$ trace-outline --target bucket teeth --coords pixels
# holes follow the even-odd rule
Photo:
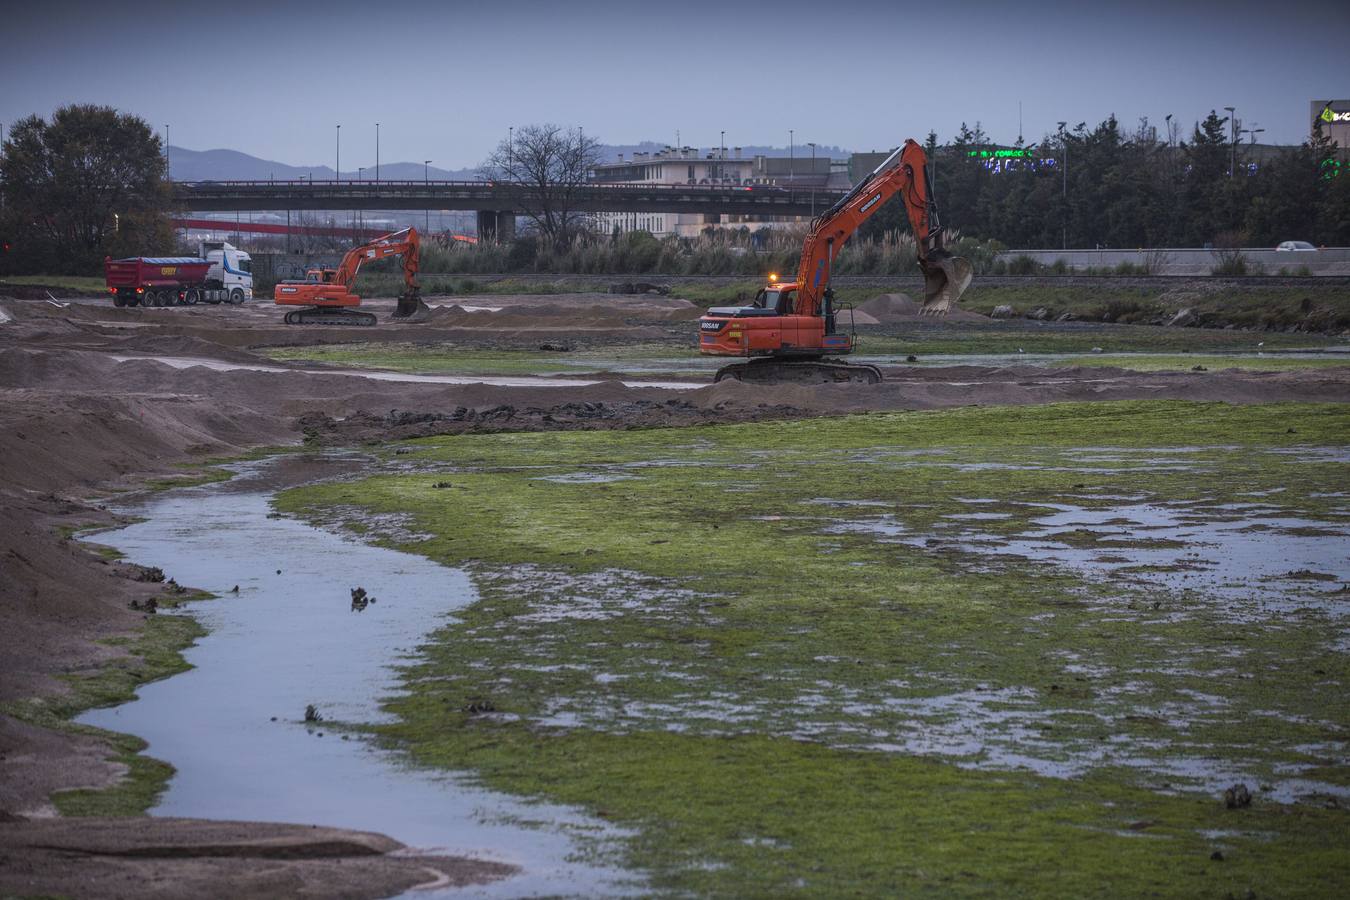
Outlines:
[[[407,323],[418,323],[426,321],[430,316],[431,310],[420,298],[406,303],[400,299],[398,307],[390,317],[391,321]]]
[[[947,314],[959,300],[969,286],[973,278],[973,267],[967,259],[960,257],[943,256],[929,261],[923,265],[925,280],[925,298],[919,314],[941,316]]]

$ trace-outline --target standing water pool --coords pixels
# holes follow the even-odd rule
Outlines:
[[[423,770],[357,736],[302,720],[311,703],[327,721],[367,723],[386,720],[379,701],[399,689],[394,668],[453,613],[476,599],[468,574],[413,555],[369,545],[295,520],[272,516],[269,490],[248,490],[247,479],[270,465],[264,461],[240,466],[237,482],[176,490],[123,510],[143,521],[96,537],[134,562],[161,568],[181,584],[214,592],[218,599],[190,605],[190,611],[210,632],[183,654],[194,669],[140,688],[138,699],[121,706],[89,711],[78,722],[143,737],[150,756],[170,762],[177,771],[151,815],[316,824],[380,832],[423,852],[475,857],[519,865],[521,873],[496,883],[452,892],[456,896],[614,895],[641,890],[633,875],[586,860],[619,831],[576,810],[524,801],[477,787],[468,777]],[[363,586],[375,599],[363,611],[352,611],[351,589]]]

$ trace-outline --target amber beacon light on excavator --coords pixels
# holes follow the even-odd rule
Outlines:
[[[401,255],[405,285],[392,319],[415,323],[426,318],[428,310],[420,298],[420,290],[416,277],[419,267],[420,238],[415,228],[410,227],[384,236],[347,251],[337,269],[310,269],[303,280],[289,280],[278,282],[274,290],[275,304],[304,307],[286,312],[284,319],[287,324],[355,325],[361,326],[376,325],[376,315],[354,309],[362,300],[351,288],[362,263]]]
[[[943,316],[958,301],[972,280],[973,269],[967,260],[950,255],[943,247],[942,230],[932,196],[925,152],[914,140],[908,140],[828,211],[815,219],[805,238],[795,282],[771,282],[759,291],[750,306],[710,308],[700,320],[699,348],[702,354],[748,358],[748,362],[727,365],[718,371],[715,380],[879,383],[883,378],[876,366],[853,364],[826,358],[854,352],[855,336],[840,329],[839,312],[830,285],[833,265],[845,242],[896,193],[902,198],[915,238],[919,265],[925,277],[925,297],[920,313]]]

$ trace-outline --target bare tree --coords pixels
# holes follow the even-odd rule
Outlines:
[[[516,211],[529,219],[542,237],[561,248],[583,224],[587,216],[577,210],[580,192],[600,158],[599,142],[585,135],[580,127],[570,129],[552,124],[535,124],[514,128],[510,141],[502,141],[480,168],[483,177],[492,181],[511,185],[516,193]]]

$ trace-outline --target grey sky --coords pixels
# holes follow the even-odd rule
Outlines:
[[[78,3],[55,0],[7,11],[0,60],[0,122],[70,103],[98,102],[141,114],[159,131],[168,122],[173,144],[196,149],[227,147],[292,164],[333,164],[335,123],[342,123],[343,169],[374,164],[375,122],[380,121],[383,161],[433,160],[445,169],[477,164],[513,124],[542,121],[581,126],[605,142],[654,141],[715,147],[724,128],[728,144],[786,144],[792,128],[799,144],[812,141],[864,150],[887,147],[935,129],[943,139],[977,119],[998,142],[1017,139],[1019,99],[1029,142],[1055,129],[1057,120],[1094,124],[1113,112],[1130,128],[1144,114],[1158,125],[1172,112],[1186,133],[1209,109],[1235,105],[1245,126],[1265,127],[1264,141],[1295,143],[1307,136],[1309,99],[1350,96],[1350,2],[1065,2],[931,3],[830,0],[621,2],[500,0],[490,2],[308,3]]]

